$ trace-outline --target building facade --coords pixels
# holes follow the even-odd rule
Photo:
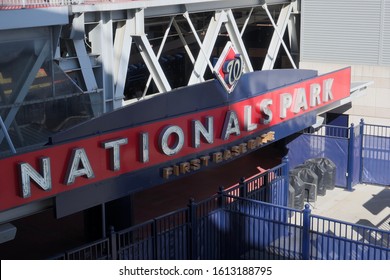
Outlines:
[[[301,0],[301,6],[302,12],[300,62],[300,68],[317,69],[322,72],[328,72],[343,66],[352,66],[352,81],[372,81],[373,83],[367,90],[365,95],[352,102],[352,107],[346,112],[350,117],[350,123],[358,124],[362,117],[368,122],[386,125],[390,125],[390,1],[386,0],[360,1],[341,1]]]

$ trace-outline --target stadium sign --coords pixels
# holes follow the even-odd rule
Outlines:
[[[251,73],[242,75],[233,93],[225,97],[217,83],[212,82],[183,88],[176,92],[178,98],[185,94],[181,108],[179,102],[173,106],[166,101],[173,96],[163,95],[132,105],[90,121],[63,133],[67,140],[60,143],[49,144],[37,150],[0,159],[0,211],[37,200],[50,197],[92,184],[98,186],[100,182],[130,174],[147,174],[128,182],[129,188],[139,180],[139,185],[146,185],[146,181],[161,182],[177,178],[209,166],[214,166],[237,158],[279,139],[287,133],[296,133],[300,127],[284,124],[304,116],[309,113],[349,96],[350,92],[350,69],[346,68],[326,75],[312,77],[262,92],[253,92],[266,85],[255,87],[262,79],[262,75],[267,75],[263,80],[268,82],[271,76],[277,77],[276,82],[281,84],[282,73],[291,78],[292,72]],[[132,112],[141,119],[134,121],[129,117],[128,123],[118,128],[103,129],[109,124],[114,124],[113,120],[122,120],[121,114],[128,116]],[[166,112],[163,106],[156,115],[144,108],[153,108],[167,103]],[[300,126],[309,126],[313,124],[301,122]],[[171,110],[177,110],[168,117],[162,117],[170,114]],[[88,134],[88,129],[94,133]]]

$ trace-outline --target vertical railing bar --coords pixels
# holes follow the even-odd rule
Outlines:
[[[309,205],[307,204],[306,203],[305,208],[303,211],[303,224],[302,249],[302,257],[304,260],[308,260],[310,258],[309,254],[310,238],[310,233],[311,225],[310,227],[311,217],[311,210]]]

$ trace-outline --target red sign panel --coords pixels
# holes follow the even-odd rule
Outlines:
[[[96,183],[123,174],[154,166],[184,157],[194,155],[198,158],[200,153],[234,142],[242,138],[251,136],[282,122],[299,116],[349,96],[350,92],[350,68],[341,70],[288,86],[223,107],[200,111],[175,118],[165,119],[148,124],[55,146],[51,146],[35,151],[6,158],[0,160],[0,210],[4,210],[38,200],[46,198],[90,184]],[[165,175],[161,169],[161,176],[169,176],[171,171],[165,169]],[[212,161],[214,158],[204,159]]]

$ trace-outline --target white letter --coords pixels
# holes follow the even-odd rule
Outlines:
[[[234,133],[237,135],[240,135],[240,130],[237,116],[235,111],[229,110],[226,115],[222,132],[221,138],[224,140],[225,140],[229,139],[230,135]]]
[[[140,161],[143,163],[149,162],[149,134],[146,132],[144,132],[140,134],[140,146],[139,150],[140,154]]]
[[[214,139],[213,137],[214,133],[213,126],[213,117],[206,117],[206,126],[204,126],[201,122],[197,120],[193,120],[192,123],[192,146],[197,149],[200,145],[200,136],[202,133],[202,135],[206,141],[210,144],[212,144]]]
[[[72,152],[71,160],[65,177],[65,184],[68,185],[72,184],[75,182],[75,178],[78,177],[85,175],[88,179],[96,177],[95,176],[87,156],[85,152],[84,148],[75,148]],[[80,165],[81,162],[81,167]]]
[[[280,95],[280,118],[286,118],[287,114],[287,109],[291,107],[293,99],[292,98],[291,94],[288,93],[284,93]]]
[[[163,130],[160,135],[159,140],[159,145],[162,152],[166,155],[171,156],[177,154],[182,148],[184,144],[184,134],[183,130],[179,127],[177,126],[168,126],[163,129]],[[172,133],[177,135],[175,143],[174,143],[172,148],[168,146],[168,140]]]
[[[261,101],[260,106],[260,110],[263,116],[263,120],[262,123],[264,124],[268,124],[272,121],[273,117],[273,115],[272,110],[268,107],[273,104],[273,100],[271,99],[265,99]]]
[[[244,129],[247,131],[252,131],[256,129],[257,128],[257,124],[252,123],[252,106],[250,105],[248,105],[244,107]]]
[[[332,78],[328,79],[323,82],[323,89],[324,87],[323,96],[323,102],[327,102],[334,99],[332,92],[332,88],[334,79]]]
[[[301,109],[306,110],[308,109],[307,101],[305,88],[299,88],[294,90],[294,96],[293,101],[294,99],[293,112],[295,113],[299,113]]]
[[[21,195],[23,198],[27,198],[31,196],[31,192],[30,179],[33,179],[38,185],[40,187],[45,191],[51,190],[52,186],[51,176],[50,161],[51,160],[47,157],[39,159],[41,171],[42,175],[37,172],[30,164],[26,163],[19,163],[19,173],[21,185]]]
[[[321,100],[320,96],[321,92],[321,86],[318,84],[315,83],[310,85],[310,107],[315,107],[321,104]]]
[[[120,170],[120,148],[119,150],[120,145],[123,145],[128,143],[128,139],[126,138],[121,138],[121,139],[110,141],[104,142],[102,143],[102,147],[106,149],[112,149],[112,151],[110,154],[110,168],[112,171],[116,171]]]

